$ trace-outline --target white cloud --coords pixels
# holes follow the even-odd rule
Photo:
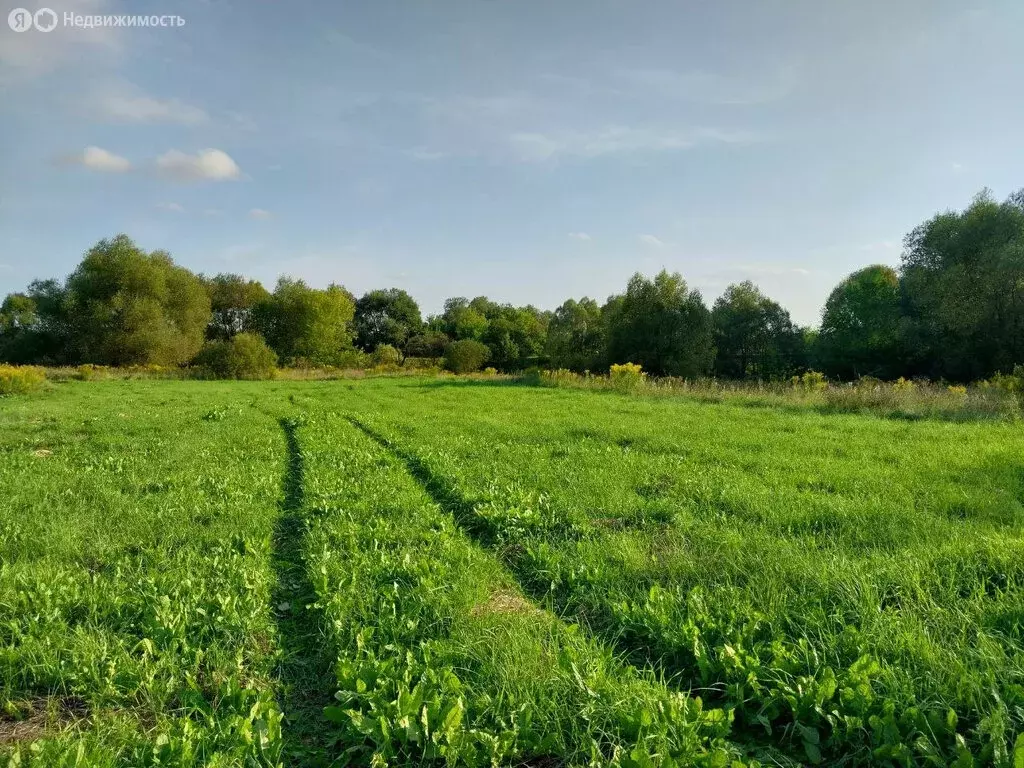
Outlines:
[[[91,170],[114,173],[122,173],[131,170],[131,164],[129,160],[98,147],[89,146],[80,154],[68,158],[68,162],[82,166]]]
[[[642,234],[638,236],[638,240],[642,243],[648,246],[659,248],[665,247],[666,243],[657,237],[651,234]]]
[[[731,131],[709,128],[677,130],[646,127],[610,126],[597,131],[566,131],[551,133],[519,132],[509,135],[509,142],[521,159],[528,161],[542,161],[561,155],[591,158],[612,154],[674,151],[689,149],[704,143],[750,143],[757,140],[756,135],[743,131]]]
[[[272,216],[271,212],[267,210],[259,208],[254,208],[249,211],[249,218],[253,219],[262,220],[270,219]]]
[[[964,167],[961,163],[957,162],[952,162],[950,167],[954,173],[958,173],[962,171]]]
[[[162,202],[157,204],[158,209],[170,212],[183,213],[185,209],[179,204],[175,202]]]
[[[208,208],[203,211],[203,215],[208,216],[219,216],[223,215],[223,211],[219,209],[213,208]]]
[[[220,181],[238,179],[241,175],[241,169],[230,156],[218,149],[204,149],[192,155],[173,149],[156,158],[156,166],[159,172],[166,176],[179,181],[215,180]]]
[[[207,114],[201,109],[176,99],[156,99],[129,85],[116,85],[101,93],[95,93],[91,98],[93,110],[104,119],[116,122],[131,123],[165,123],[187,125],[195,125],[205,122],[208,118]]]
[[[591,241],[592,237],[588,233],[584,232],[568,232],[568,237],[575,240],[584,241]]]

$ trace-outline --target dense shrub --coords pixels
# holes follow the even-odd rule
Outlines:
[[[474,340],[466,339],[450,343],[445,350],[445,368],[457,374],[470,373],[480,370],[489,359],[490,351],[486,345]]]
[[[45,380],[45,373],[42,368],[34,366],[16,366],[0,364],[0,395],[17,394],[26,393],[40,388]]]
[[[370,360],[375,367],[396,367],[401,364],[402,358],[400,351],[392,345],[388,344],[379,344],[370,356]]]
[[[641,365],[632,363],[625,363],[623,364],[614,364],[610,366],[609,378],[614,388],[626,391],[630,391],[637,388],[644,382],[646,374],[643,373]]]
[[[402,365],[406,369],[421,371],[430,371],[443,369],[444,363],[444,357],[422,357],[406,356]]]
[[[194,362],[206,377],[221,379],[262,379],[274,377],[278,358],[259,335],[247,333],[239,333],[229,340],[207,342],[196,357]]]

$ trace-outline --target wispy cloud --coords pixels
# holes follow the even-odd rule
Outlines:
[[[620,69],[615,72],[614,80],[626,86],[622,91],[637,96],[653,93],[662,97],[720,105],[749,106],[770,103],[784,99],[794,90],[798,82],[798,69],[790,64],[757,72],[742,74],[729,74],[699,70],[682,71],[653,68]]]
[[[665,242],[653,234],[640,234],[637,239],[644,245],[655,248],[662,248],[666,246]]]
[[[592,236],[585,232],[568,232],[568,237],[575,240],[588,242],[592,240]]]
[[[129,123],[158,123],[188,125],[196,125],[206,122],[208,118],[206,111],[175,98],[161,99],[147,95],[133,85],[120,83],[106,86],[92,94],[90,98],[90,106],[93,112],[102,119],[114,122]]]
[[[175,202],[161,202],[156,205],[156,208],[165,211],[177,213],[184,213],[185,211],[184,207]]]
[[[21,33],[13,33],[4,26],[2,30],[3,42],[0,46],[0,83],[7,85],[30,82],[37,78],[62,69],[73,67],[77,69],[88,68],[95,63],[89,54],[96,53],[117,54],[120,50],[117,30],[111,27],[75,28],[58,25],[51,32],[43,33],[33,30]],[[102,12],[108,8],[107,0],[79,0],[74,6],[75,14],[90,15]],[[8,9],[4,9],[2,18],[6,19]]]
[[[156,158],[156,167],[160,174],[177,181],[193,181],[206,180],[221,181],[238,179],[241,175],[241,170],[235,161],[226,153],[219,149],[204,149],[193,155],[173,149]]]
[[[129,160],[99,147],[89,145],[79,154],[65,158],[66,164],[77,165],[95,171],[113,173],[123,173],[131,170],[132,166]]]
[[[593,131],[569,131],[550,133],[519,132],[509,136],[510,143],[521,159],[528,161],[546,160],[561,155],[589,158],[627,153],[661,152],[687,150],[700,144],[719,143],[749,143],[757,140],[757,136],[748,132],[701,128],[689,130],[677,130],[661,128],[624,126],[616,125]]]
[[[272,218],[272,215],[270,211],[260,208],[254,208],[249,211],[249,218],[257,220],[266,220]]]

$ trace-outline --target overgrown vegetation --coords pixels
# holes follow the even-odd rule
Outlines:
[[[45,381],[45,370],[35,366],[14,366],[0,363],[0,395],[21,394],[33,391],[41,387]]]

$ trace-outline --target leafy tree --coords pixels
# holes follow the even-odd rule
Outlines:
[[[260,282],[235,274],[221,273],[206,281],[206,286],[210,295],[213,317],[207,329],[207,337],[211,339],[227,339],[250,329],[252,309],[259,303],[267,300],[270,295]]]
[[[210,377],[220,379],[263,379],[272,378],[276,370],[277,356],[267,345],[260,335],[243,332],[234,335],[228,340],[207,341],[193,362]]]
[[[785,377],[803,365],[803,332],[792,323],[788,313],[776,302],[768,298],[750,280],[729,286],[716,301],[712,310],[717,350],[715,364],[716,375],[730,378],[759,377],[770,378]]]
[[[444,356],[444,350],[451,341],[447,335],[439,331],[427,329],[409,339],[406,345],[406,356],[433,358],[439,358]]]
[[[964,212],[944,212],[917,227],[905,238],[902,263],[904,308],[906,313],[905,335],[912,354],[912,372],[962,381],[986,378],[998,371],[1007,373],[1024,360],[1024,189],[1016,193],[1003,203],[995,202],[987,190],[979,194]]]
[[[80,361],[111,365],[143,364],[147,363],[169,365],[184,363],[192,358],[202,345],[205,329],[211,317],[210,299],[200,278],[188,270],[176,265],[165,251],[146,253],[124,234],[109,240],[102,240],[90,250],[67,281],[66,297],[72,355]]]
[[[613,298],[607,311],[609,359],[612,363],[638,363],[651,374],[695,377],[708,374],[714,359],[713,330],[711,316],[698,291],[690,290],[680,275],[663,270],[651,281],[636,273],[631,279],[621,300]]]
[[[282,277],[270,297],[254,306],[252,316],[253,326],[261,333],[280,360],[289,365],[306,364],[329,366],[342,363],[346,353],[353,349],[355,301],[351,294],[341,286],[333,284],[324,290],[310,288],[304,281]]]
[[[376,290],[368,292],[356,302],[355,315],[356,344],[366,351],[372,351],[382,344],[390,345],[400,350],[404,349],[409,339],[421,331],[423,324],[419,307],[413,298],[404,290],[393,288],[385,290]]]
[[[577,301],[568,299],[555,311],[548,327],[546,348],[552,367],[565,368],[576,371],[595,370],[601,366],[605,355],[606,322],[597,303],[588,297]]]
[[[480,370],[490,357],[490,350],[485,344],[471,339],[456,340],[449,344],[445,351],[445,368],[457,374],[469,373]]]
[[[818,356],[821,365],[829,375],[845,379],[868,375],[883,378],[895,378],[901,371],[901,319],[899,278],[892,268],[882,265],[873,265],[851,274],[834,289],[826,302],[818,342]]]
[[[480,340],[487,330],[488,320],[484,313],[478,308],[484,302],[479,298],[474,300],[477,306],[471,306],[470,302],[464,297],[456,297],[446,300],[442,315],[435,319],[433,330],[441,332],[455,340],[471,339]]]
[[[39,318],[36,302],[25,293],[12,293],[7,296],[0,307],[0,361],[16,363],[35,362],[34,337]]]
[[[544,351],[547,327],[547,316],[532,306],[520,307],[494,304],[492,308],[487,328],[482,338],[490,350],[490,362],[499,369],[505,371],[519,370],[537,362]]]

